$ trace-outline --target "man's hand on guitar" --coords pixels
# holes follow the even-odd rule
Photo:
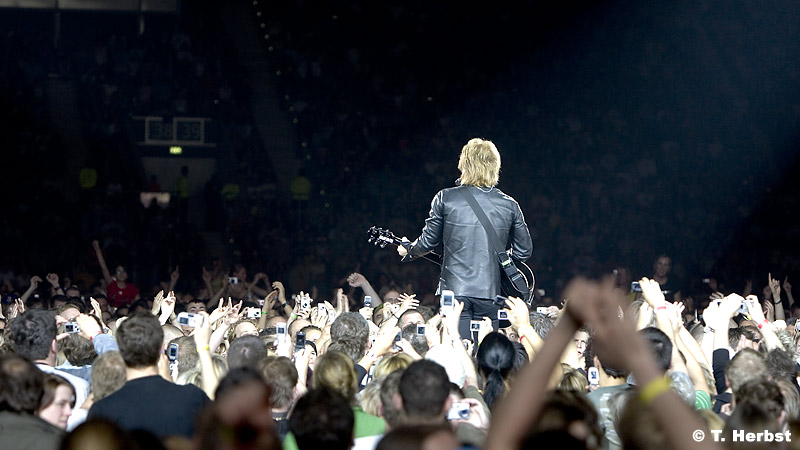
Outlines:
[[[406,256],[408,252],[407,248],[403,245],[402,244],[397,246],[397,251],[400,256],[404,258]],[[407,237],[404,236],[401,240],[402,240],[402,242],[406,243],[410,242]]]

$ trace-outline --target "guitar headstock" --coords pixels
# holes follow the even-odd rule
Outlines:
[[[387,229],[382,228],[373,226],[368,231],[369,236],[368,241],[373,244],[382,248],[385,248],[389,244],[399,244],[400,239]]]

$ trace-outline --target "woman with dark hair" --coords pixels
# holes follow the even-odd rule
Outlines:
[[[517,351],[512,342],[505,336],[497,332],[493,332],[488,334],[480,344],[477,354],[477,365],[483,380],[483,397],[490,410],[498,400],[503,397],[507,389],[507,380],[513,369]]]
[[[44,380],[44,394],[41,401],[41,405],[36,414],[42,419],[59,428],[66,430],[68,420],[75,405],[75,391],[72,385],[67,380],[60,376],[52,374],[46,374]]]

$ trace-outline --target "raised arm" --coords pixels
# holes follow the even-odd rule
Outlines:
[[[170,275],[170,282],[168,287],[167,292],[174,292],[175,288],[176,285],[180,276],[179,268],[177,265],[175,269]]]
[[[354,272],[347,277],[347,281],[350,286],[353,287],[361,288],[364,294],[370,296],[372,299],[372,307],[375,308],[383,303],[381,298],[366,278],[360,273]]]
[[[781,288],[779,280],[773,279],[770,272],[768,275],[768,282],[770,290],[772,293],[772,300],[774,307],[774,320],[785,320],[785,315],[783,306],[781,298]],[[785,283],[785,285],[788,281],[788,277]]]
[[[33,276],[30,281],[30,285],[26,291],[21,295],[19,300],[24,304],[27,304],[28,299],[38,287],[38,284],[43,280],[38,276]]]
[[[198,312],[203,318],[203,323],[195,329],[195,333],[193,335],[200,362],[200,368],[202,389],[210,399],[214,399],[214,395],[218,382],[218,377],[213,362],[210,347],[211,325],[208,313],[204,311]]]
[[[93,249],[94,249],[104,278],[107,284],[110,284],[114,281],[110,273],[103,255],[102,250],[98,241],[94,240],[92,243]]]

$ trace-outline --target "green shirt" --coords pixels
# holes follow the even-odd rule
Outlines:
[[[374,416],[363,411],[360,407],[357,406],[352,408],[354,413],[354,421],[353,438],[356,439],[363,437],[381,435],[385,433],[386,423],[381,417]],[[295,439],[292,432],[289,432],[283,442],[283,450],[299,450]]]

